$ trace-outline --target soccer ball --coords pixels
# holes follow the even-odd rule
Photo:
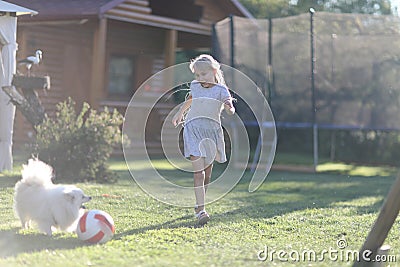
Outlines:
[[[114,222],[111,216],[107,213],[103,211],[99,210],[90,210],[86,212],[79,220],[76,231],[79,239],[92,244],[99,243],[104,243],[112,239],[115,232]]]

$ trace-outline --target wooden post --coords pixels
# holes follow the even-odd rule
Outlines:
[[[105,88],[104,84],[106,52],[107,26],[107,18],[100,18],[98,26],[94,34],[93,43],[92,64],[91,83],[89,95],[89,103],[92,108],[98,108],[99,101],[103,98]]]
[[[176,56],[175,56],[177,44],[177,34],[178,36],[177,30],[172,30],[174,29],[170,30],[167,30],[166,34],[165,47],[165,67],[167,67],[171,66],[175,64]]]
[[[176,59],[175,52],[176,54],[177,40],[177,35],[178,35],[177,31],[172,29],[173,30],[167,30],[166,34],[165,45],[165,52],[164,50],[165,58],[165,63],[164,65],[166,68],[175,65]],[[165,71],[163,76],[164,80],[165,90],[169,90],[175,87],[174,82],[174,71],[175,70],[171,69],[166,72]]]
[[[381,257],[386,257],[386,260],[391,248],[389,245],[382,245],[384,246],[380,247],[377,253],[380,257],[380,259],[385,259]],[[387,263],[389,262],[379,261],[375,261],[375,263],[371,266],[376,267],[383,267],[387,266]]]
[[[393,184],[381,209],[377,219],[374,224],[367,238],[360,251],[360,261],[353,264],[353,267],[358,266],[366,267],[373,266],[374,262],[372,261],[377,254],[388,234],[399,212],[400,208],[400,203],[399,199],[400,193],[400,174],[399,174],[394,184]],[[367,256],[367,259],[363,258],[363,254]],[[371,261],[368,261],[369,258]]]

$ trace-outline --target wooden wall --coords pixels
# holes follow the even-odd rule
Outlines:
[[[50,116],[54,114],[56,104],[72,96],[79,108],[83,102],[88,102],[91,79],[91,75],[94,31],[97,23],[89,21],[81,25],[76,23],[56,25],[21,25],[18,29],[18,37],[19,49],[17,53],[17,59],[21,59],[34,54],[36,49],[41,49],[43,53],[43,63],[33,68],[32,73],[38,76],[49,75],[51,79],[51,90],[43,92],[39,90],[39,96],[46,111]],[[106,55],[105,73],[102,78],[101,87],[96,89],[101,91],[98,95],[102,95],[104,99],[99,99],[100,102],[107,102],[108,64],[111,54],[135,56],[137,65],[135,74],[136,88],[159,69],[153,69],[163,57],[166,30],[153,27],[144,26],[123,22],[109,20],[107,28]],[[17,147],[21,144],[29,142],[34,132],[32,128],[19,111],[17,111],[14,129],[14,143]],[[120,99],[128,104],[130,99]],[[124,106],[118,109],[124,113]],[[99,107],[104,104],[99,103]]]
[[[70,96],[80,105],[87,97],[87,90],[90,80],[92,33],[93,23],[89,23],[82,25],[75,23],[57,25],[20,25],[17,30],[17,39],[19,46],[17,53],[17,60],[34,54],[37,49],[43,50],[43,60],[41,64],[33,67],[31,73],[38,76],[49,75],[51,79],[51,88],[47,91],[38,91],[39,97],[48,114],[50,115],[54,114],[56,104]],[[21,113],[17,111],[14,129],[14,143],[16,146],[30,141],[31,137],[34,132],[32,128],[22,115]],[[22,67],[18,69],[24,71]]]

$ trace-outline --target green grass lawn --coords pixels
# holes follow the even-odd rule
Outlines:
[[[116,234],[112,240],[102,245],[88,245],[77,239],[76,235],[57,232],[52,238],[43,235],[34,230],[21,230],[19,222],[15,217],[12,210],[13,188],[19,177],[20,163],[16,163],[15,172],[0,174],[0,208],[2,216],[0,223],[0,266],[181,266],[351,266],[352,262],[346,260],[344,254],[360,248],[374,222],[385,197],[395,178],[392,172],[367,169],[351,173],[346,168],[337,174],[327,167],[328,171],[315,174],[280,172],[271,172],[263,185],[254,194],[247,191],[250,174],[246,173],[241,182],[227,195],[207,208],[212,217],[210,223],[203,228],[196,227],[192,209],[169,206],[155,200],[142,191],[131,178],[123,160],[114,159],[109,164],[120,176],[118,183],[110,185],[98,184],[76,184],[94,198],[86,206],[90,209],[100,209],[109,213],[115,220]],[[391,247],[390,254],[395,256],[400,261],[399,221],[396,221],[386,241]],[[171,179],[187,179],[190,184],[192,180],[191,175],[165,168],[162,172]],[[317,259],[310,261],[296,258],[299,254],[315,252]],[[258,260],[258,253],[267,248],[270,257],[263,261]],[[337,252],[336,256],[323,254],[323,250]],[[337,245],[338,242],[346,242],[346,247],[340,250]],[[221,170],[223,166],[216,166],[215,175]],[[278,251],[284,253],[282,259],[278,259]],[[157,162],[158,166],[162,169],[162,162]],[[325,259],[319,262],[321,254]],[[389,266],[399,266],[393,262]]]

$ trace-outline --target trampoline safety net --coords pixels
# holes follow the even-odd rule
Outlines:
[[[314,73],[316,120],[319,128],[324,127],[384,130],[389,129],[400,130],[400,104],[400,21],[399,17],[356,14],[338,14],[320,12],[313,14],[313,26],[315,50],[315,69]],[[223,63],[232,66],[247,75],[261,88],[265,90],[278,126],[282,123],[313,123],[313,116],[311,82],[311,36],[310,32],[311,14],[303,14],[297,16],[267,20],[259,20],[236,17],[227,18],[215,24],[214,45],[216,57]]]

